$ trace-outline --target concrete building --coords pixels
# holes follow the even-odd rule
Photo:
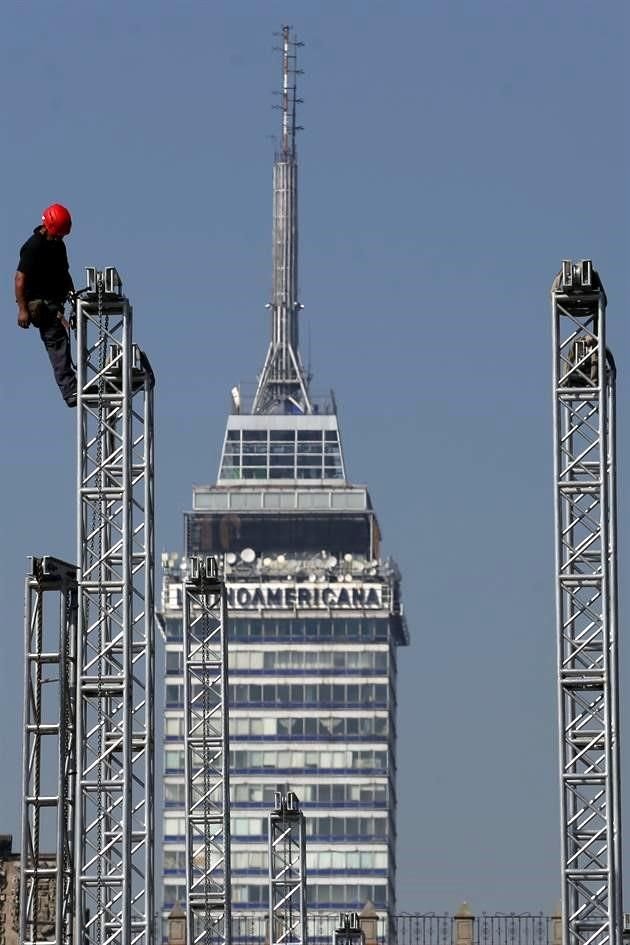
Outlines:
[[[297,162],[295,150],[295,87],[290,55],[283,62],[282,135],[274,166],[273,291],[271,301],[271,339],[254,398],[250,403],[234,388],[216,484],[193,487],[192,510],[185,515],[185,555],[221,555],[228,588],[232,830],[232,900],[234,912],[264,910],[267,900],[266,816],[276,790],[296,792],[307,817],[308,910],[358,910],[370,899],[383,918],[395,910],[397,647],[408,642],[400,597],[400,574],[393,560],[382,556],[380,528],[366,486],[352,484],[346,470],[335,400],[314,397],[299,354],[297,275]],[[181,618],[182,557],[165,554],[162,608],[166,649],[163,902],[164,918],[184,896],[183,665]]]
[[[12,851],[12,836],[4,833],[0,838],[0,945],[19,945],[19,908],[20,886],[20,854]],[[37,894],[38,906],[38,940],[44,942],[54,937],[55,902],[55,879],[49,878],[40,881]]]

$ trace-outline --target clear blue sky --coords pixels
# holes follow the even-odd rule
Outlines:
[[[619,367],[622,621],[629,627],[630,514],[628,202],[628,3],[575,1],[373,2],[59,2],[5,0],[0,13],[1,269],[5,303],[1,327],[1,570],[0,750],[3,761],[0,831],[18,831],[23,576],[26,555],[45,552],[74,559],[74,417],[58,397],[39,337],[17,329],[11,286],[18,250],[48,202],[59,200],[72,208],[75,224],[68,246],[77,285],[85,265],[117,265],[134,305],[137,335],[158,374],[158,550],[182,548],[182,511],[190,506],[191,484],[214,480],[231,385],[255,378],[265,352],[271,267],[272,90],[279,79],[271,32],[289,21],[304,41],[300,141],[301,295],[316,389],[335,387],[350,475],[371,488],[387,548],[401,564],[413,646],[401,658],[399,705],[399,907],[408,910],[447,910],[467,898],[476,910],[551,910],[559,895],[552,504],[549,286],[562,258],[592,257],[600,269],[609,297],[609,339]],[[625,745],[630,734],[630,645],[622,649]],[[624,750],[626,810],[630,794],[629,751]],[[630,881],[630,821],[626,817],[626,873]]]

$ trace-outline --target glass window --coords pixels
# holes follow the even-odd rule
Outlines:
[[[263,468],[256,468],[252,467],[244,468],[243,467],[242,474],[243,479],[266,479],[266,466]]]
[[[314,466],[306,466],[308,467],[300,466],[297,470],[297,478],[302,479],[321,479],[322,477],[321,464]]]
[[[168,650],[166,653],[166,672],[174,674],[181,673],[183,666],[183,655],[181,651],[174,651]]]
[[[374,654],[375,660],[375,669],[381,671],[386,671],[388,668],[388,654],[382,651],[378,651]]]
[[[166,718],[165,723],[165,733],[167,737],[183,737],[184,721],[180,718]]]
[[[183,804],[185,801],[185,786],[182,784],[166,782],[164,786],[164,798],[166,803],[179,803]]]
[[[270,455],[274,457],[293,456],[295,449],[294,442],[271,442],[269,449]]]
[[[173,705],[183,704],[183,685],[169,684],[166,687],[166,703]]]

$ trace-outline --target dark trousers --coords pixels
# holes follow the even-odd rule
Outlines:
[[[48,354],[57,384],[64,400],[76,396],[76,375],[71,362],[70,342],[68,334],[57,316],[61,315],[64,306],[44,300],[34,300],[28,304],[32,324],[37,327]]]

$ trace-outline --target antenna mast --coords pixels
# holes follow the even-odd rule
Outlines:
[[[308,391],[309,379],[303,367],[299,353],[298,313],[302,307],[298,300],[298,227],[296,133],[300,129],[296,122],[296,107],[301,101],[297,96],[296,76],[301,72],[296,67],[296,49],[303,44],[297,42],[288,25],[282,28],[282,84],[280,109],[282,114],[281,143],[274,160],[273,181],[274,200],[273,209],[273,275],[272,298],[269,306],[272,317],[272,337],[258,385],[252,413],[286,412],[293,413],[313,413]]]

